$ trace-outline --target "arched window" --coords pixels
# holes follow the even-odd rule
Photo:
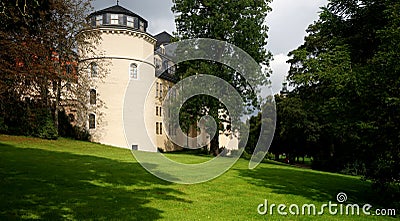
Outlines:
[[[137,65],[135,63],[131,63],[133,64],[130,64],[130,70],[129,68],[130,78],[133,79],[138,79],[138,74]]]
[[[97,93],[95,89],[91,89],[90,92],[90,103],[91,105],[95,105],[96,103],[97,97]]]
[[[89,129],[95,129],[96,127],[96,116],[94,114],[90,114],[89,117]]]
[[[97,77],[98,75],[98,65],[94,62],[93,61],[90,65],[91,71],[91,77]]]

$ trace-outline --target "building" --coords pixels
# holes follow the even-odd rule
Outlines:
[[[96,50],[104,54],[100,57],[90,57],[84,59],[90,59],[90,74],[95,85],[89,92],[91,105],[96,105],[97,97],[104,102],[104,107],[100,107],[101,117],[92,112],[88,117],[88,128],[95,142],[120,147],[146,151],[158,151],[156,150],[171,151],[181,148],[168,141],[162,122],[162,99],[177,80],[174,76],[174,64],[164,56],[164,47],[171,42],[172,36],[165,32],[153,36],[147,32],[148,23],[144,18],[117,4],[117,5],[89,14],[89,18],[93,30],[100,31],[102,39],[96,46]],[[97,80],[99,59],[109,61],[110,74],[101,80]],[[127,145],[124,129],[129,130],[130,141]],[[164,73],[156,76],[157,69],[167,69]],[[196,136],[198,130],[192,130],[190,136]],[[134,113],[124,117],[124,107],[125,113]],[[128,99],[131,105],[126,105]]]

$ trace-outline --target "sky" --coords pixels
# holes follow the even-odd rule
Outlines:
[[[289,59],[287,55],[291,50],[295,49],[303,43],[307,27],[318,19],[318,13],[321,7],[327,5],[327,0],[274,0],[270,5],[273,11],[269,13],[266,20],[269,30],[268,35],[269,35],[267,48],[273,53],[274,59],[271,63],[271,68],[273,72],[271,76],[272,86],[273,93],[279,92],[285,77],[289,69],[289,65],[285,62]],[[163,31],[171,33],[175,31],[174,16],[171,10],[172,4],[172,0],[120,0],[119,3],[121,6],[126,8],[141,16],[149,22],[148,33],[155,35]],[[116,0],[94,0],[94,5],[95,10],[100,10],[112,6],[116,4]]]

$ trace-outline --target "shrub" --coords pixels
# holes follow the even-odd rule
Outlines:
[[[49,139],[54,140],[58,138],[58,134],[57,129],[56,130],[50,111],[47,109],[43,109],[39,108],[35,110],[35,119],[34,121],[36,125],[34,128],[33,133],[32,135],[43,139]]]

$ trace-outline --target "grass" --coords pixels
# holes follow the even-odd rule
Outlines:
[[[248,162],[241,159],[228,172],[209,182],[193,185],[182,185],[170,183],[156,178],[143,169],[135,160],[130,151],[97,144],[61,139],[57,141],[47,141],[38,139],[0,135],[0,220],[162,220],[367,220],[396,220],[396,217],[358,216],[301,216],[259,215],[256,207],[267,199],[269,203],[302,204],[313,203],[319,206],[330,201],[336,202],[336,194],[343,191],[349,196],[347,203],[370,203],[376,208],[390,208],[390,202],[386,202],[370,190],[370,184],[355,177],[320,172],[276,164],[262,164],[254,170],[247,170]],[[167,154],[172,159],[187,163],[202,162],[210,158],[206,156],[201,157],[182,154]]]

